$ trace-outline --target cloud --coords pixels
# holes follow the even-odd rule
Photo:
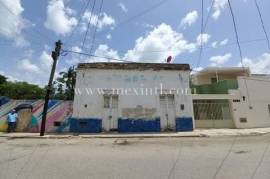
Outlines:
[[[15,77],[21,81],[25,81],[36,84],[42,86],[44,86],[47,82],[51,70],[51,66],[53,62],[52,58],[48,52],[44,50],[41,53],[37,58],[33,58],[30,51],[29,55],[27,51],[26,56],[26,58],[21,58],[23,59],[18,60],[15,72],[13,75]]]
[[[32,73],[39,74],[41,73],[41,69],[35,64],[34,64],[28,59],[23,59],[19,61],[18,65],[19,69],[23,70],[24,71]]]
[[[70,66],[77,65],[80,61],[81,59],[81,55],[73,53],[71,54],[71,58],[68,58],[64,61]],[[82,49],[78,46],[74,46],[70,48],[72,49],[71,50],[75,52],[80,52],[78,53],[82,52]]]
[[[29,26],[29,21],[23,18],[22,15],[24,9],[21,4],[21,0],[1,0],[0,9],[0,35],[1,35],[6,38],[9,39],[13,40],[15,45],[20,47],[28,45],[28,42],[27,42],[22,34],[22,30]]]
[[[229,40],[227,38],[219,42],[217,41],[214,42],[210,45],[214,48],[216,48],[227,45]]]
[[[225,55],[217,56],[213,56],[208,60],[213,63],[210,64],[210,66],[221,66],[227,62],[232,56],[230,53],[226,53]]]
[[[100,14],[100,16],[97,27],[98,27],[99,30],[105,27],[111,27],[115,25],[115,20],[112,16],[108,15],[104,12]],[[95,26],[97,22],[98,18],[98,15],[94,14],[93,13],[92,18],[91,16],[91,12],[90,11],[86,11],[83,16],[82,19],[83,20],[82,25],[82,31],[85,31],[87,29],[87,25],[90,19],[90,17],[91,19],[90,24],[91,26]]]
[[[215,0],[213,7],[213,11],[214,11],[212,15],[212,18],[216,20],[220,17],[221,13],[225,8],[227,4],[227,0]]]
[[[208,43],[211,37],[211,35],[204,33],[202,34],[200,34],[198,35],[196,41],[197,39],[197,44],[200,45],[201,45],[201,41],[203,45],[204,44]]]
[[[220,46],[222,46],[227,45],[228,41],[228,39],[224,39],[224,40],[220,42]]]
[[[65,35],[69,33],[72,29],[78,23],[76,18],[72,16],[75,12],[75,11],[67,7],[65,7],[64,2],[64,0],[50,0],[47,7],[47,18],[44,24],[46,28],[53,31],[57,34]]]
[[[252,73],[263,74],[270,74],[270,53],[263,53],[262,55],[253,59],[249,58],[245,58],[243,59],[243,63],[245,67],[249,67],[250,68]],[[238,66],[242,66],[240,62],[238,65]]]
[[[183,17],[179,26],[185,28],[188,26],[190,26],[196,22],[198,18],[198,13],[195,9],[194,11],[192,11],[186,14],[186,16],[184,18]]]
[[[217,48],[218,46],[218,42],[216,41],[211,44],[211,45],[213,48]]]
[[[88,59],[86,60],[89,62],[109,62],[107,61],[114,62],[120,62],[117,60],[113,60],[116,59],[121,59],[120,56],[119,56],[117,51],[112,49],[107,46],[109,45],[104,44],[100,44],[102,45],[99,45],[97,49],[95,51],[94,55],[98,57],[91,57]],[[106,57],[107,58],[102,58],[102,57]],[[112,59],[107,59],[110,58]]]
[[[168,25],[164,23],[162,23],[151,31],[144,37],[142,36],[137,39],[135,43],[135,47],[132,49],[127,51],[123,58],[123,59],[127,60],[141,62],[139,61],[148,62],[164,62],[164,61],[169,55],[173,56],[173,58],[185,52],[191,52],[195,51],[197,46],[193,43],[189,43],[185,38],[184,40],[183,34],[179,33],[175,31]]]
[[[111,34],[107,34],[106,39],[111,39],[112,38]]]
[[[128,12],[128,10],[126,6],[122,3],[119,3],[118,5],[123,12],[126,13]]]

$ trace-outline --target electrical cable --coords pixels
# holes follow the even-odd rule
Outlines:
[[[202,55],[203,47],[203,41],[204,25],[204,4],[203,0],[201,0],[201,25],[200,40],[200,48],[198,61],[196,67],[197,69],[200,64],[201,59]]]
[[[103,5],[103,0],[101,0],[101,2],[98,14],[97,20],[95,26],[95,28],[93,36],[90,50],[90,54],[92,54],[93,46],[93,45],[95,42],[96,34],[99,23],[99,19],[100,19],[101,12]]]
[[[266,31],[266,30],[262,16],[260,8],[257,2],[257,0],[254,0],[256,6],[259,16],[262,28],[264,32],[265,36],[267,40],[268,49],[270,50],[270,44],[268,35]]]
[[[114,28],[114,30],[119,28],[119,27],[128,23],[133,20],[146,14],[159,7],[164,4],[164,3],[168,1],[169,0],[161,0],[161,1],[144,10],[133,16],[124,20],[121,22],[117,24],[116,25]],[[98,34],[103,34],[108,31],[104,31]]]
[[[238,49],[239,52],[241,65],[244,71],[245,66],[244,68],[243,58],[242,51],[242,50],[240,45],[238,33],[237,29],[234,15],[230,1],[231,0],[227,0],[228,2],[229,7],[231,16],[232,18],[234,30],[236,38]],[[244,79],[247,95],[248,101],[250,109],[251,109],[251,105],[250,96],[246,80],[246,78]],[[248,74],[247,75],[248,77]]]
[[[75,27],[74,27],[67,40],[65,40],[67,41],[63,43],[68,44],[72,37],[79,25],[82,19],[83,15],[86,11],[90,3],[90,0],[88,0],[85,6],[82,6],[82,7],[80,11],[79,16],[80,16],[78,22]]]
[[[87,36],[90,26],[93,14],[93,13],[95,6],[96,0],[94,0],[94,1],[93,5],[91,9],[91,13],[87,26],[87,28],[84,38],[83,37],[82,49],[84,49],[84,47]]]
[[[91,54],[80,52],[78,52],[70,50],[61,50],[61,54],[62,56],[66,56],[68,52],[69,53],[73,53],[86,56],[93,57],[101,58],[109,60],[121,61],[122,62],[137,63],[137,62],[126,60],[119,59],[115,58],[102,56]]]

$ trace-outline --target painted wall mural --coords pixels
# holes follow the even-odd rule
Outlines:
[[[10,111],[18,105],[24,103],[31,104],[33,107],[33,111],[26,109],[19,111],[19,120],[16,128],[17,132],[39,132],[41,121],[44,102],[43,100],[12,100],[7,103],[1,106],[0,107],[0,132],[6,131],[7,125],[6,120],[6,116],[8,113]],[[72,115],[73,109],[73,102],[71,101],[54,100],[50,100],[48,106],[48,110],[46,124],[46,132],[68,132],[69,130],[70,119]]]

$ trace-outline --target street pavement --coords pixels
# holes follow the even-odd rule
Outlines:
[[[32,178],[35,179],[43,178],[50,179],[72,179],[76,178],[103,179],[160,179],[184,179],[188,178],[193,179],[247,179],[251,178],[266,179],[270,179],[270,134],[266,134],[255,136],[229,136],[207,137],[157,138],[121,138],[117,139],[113,138],[96,138],[46,139],[34,139],[28,138],[20,139],[0,138],[0,179]]]

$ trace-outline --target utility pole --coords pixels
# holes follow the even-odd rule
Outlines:
[[[60,40],[58,40],[55,44],[55,50],[53,51],[52,52],[51,56],[53,60],[53,64],[52,67],[48,84],[46,91],[45,101],[43,111],[41,126],[40,132],[40,136],[44,136],[45,131],[46,119],[48,107],[48,103],[52,89],[52,85],[54,76],[57,63],[58,58],[60,54],[61,46],[62,44]]]

